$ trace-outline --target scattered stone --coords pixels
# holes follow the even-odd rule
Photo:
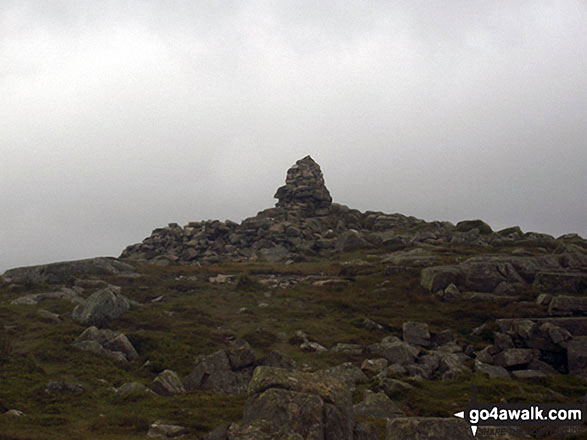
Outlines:
[[[236,280],[236,276],[235,275],[223,274],[219,274],[213,277],[209,277],[209,282],[215,284],[221,284],[232,283]]]
[[[475,371],[478,371],[488,375],[491,378],[509,378],[510,376],[507,370],[500,366],[491,365],[475,360]]]
[[[503,350],[503,351],[494,356],[494,363],[499,366],[506,367],[517,367],[521,366],[526,365],[534,358],[534,354],[531,349],[513,348]]]
[[[576,337],[569,341],[567,349],[567,361],[569,370],[569,374],[587,379],[587,337]]]
[[[355,425],[353,433],[353,440],[378,440],[378,435],[377,428],[374,423],[365,421],[357,421]]]
[[[540,371],[527,369],[529,370],[515,370],[511,373],[514,378],[521,380],[529,380],[540,379],[546,377],[546,374]]]
[[[338,343],[332,347],[331,351],[336,352],[341,352],[356,355],[361,355],[364,349],[362,345],[356,344],[342,343]]]
[[[384,358],[379,358],[377,359],[365,359],[361,365],[361,370],[369,376],[377,375],[383,371],[390,363]]]
[[[19,410],[14,409],[10,409],[4,413],[4,415],[9,416],[20,417],[25,415],[25,413]]]
[[[144,385],[140,383],[136,382],[130,382],[122,385],[116,390],[115,395],[119,397],[125,397],[131,395],[136,395],[153,394],[153,391],[148,388]]]

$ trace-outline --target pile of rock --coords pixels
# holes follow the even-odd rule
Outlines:
[[[309,155],[299,160],[287,171],[286,184],[278,189],[274,197],[278,199],[277,207],[281,207],[290,210],[299,211],[305,216],[319,216],[328,214],[332,199],[324,181],[320,167]]]

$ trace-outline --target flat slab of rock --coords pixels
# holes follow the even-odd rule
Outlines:
[[[160,395],[167,396],[172,396],[170,395],[185,393],[186,391],[181,381],[175,372],[171,370],[163,370],[154,380],[151,386],[152,390],[156,393]]]
[[[31,266],[11,269],[5,272],[3,277],[6,282],[13,283],[38,283],[63,284],[74,278],[98,275],[127,274],[136,274],[135,268],[131,265],[112,257],[97,257],[95,258],[54,263],[43,265]]]
[[[151,423],[147,436],[150,438],[162,439],[175,438],[180,438],[188,432],[186,428],[181,426],[176,425],[164,424],[158,421],[152,424]]]

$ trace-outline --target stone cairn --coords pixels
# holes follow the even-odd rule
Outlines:
[[[319,165],[308,155],[299,161],[287,171],[286,184],[278,189],[274,197],[278,199],[276,206],[291,210],[298,211],[305,216],[317,216],[328,215],[332,200],[329,192],[325,185],[324,179]]]

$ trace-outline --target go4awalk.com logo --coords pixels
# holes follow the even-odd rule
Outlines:
[[[580,426],[585,423],[586,409],[584,405],[576,404],[547,404],[521,403],[505,404],[483,403],[477,401],[476,392],[474,388],[472,401],[465,410],[455,413],[454,416],[466,420],[470,425],[474,437],[479,426],[503,427],[508,426],[542,426],[561,427]]]

